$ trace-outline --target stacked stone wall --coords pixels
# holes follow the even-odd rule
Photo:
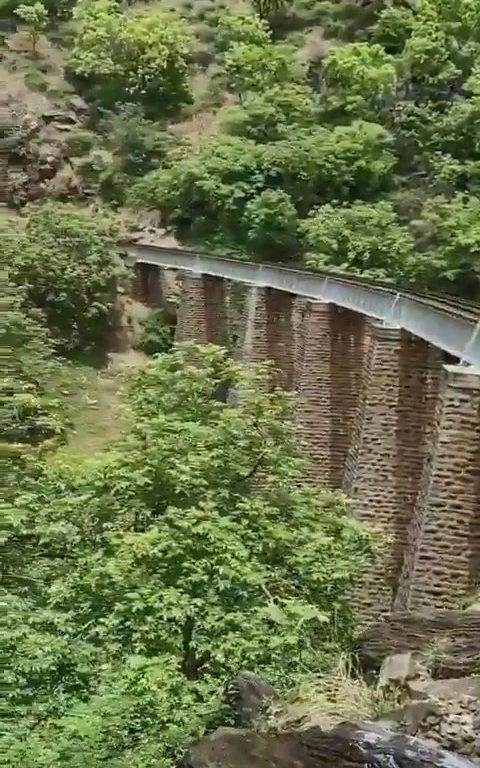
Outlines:
[[[353,432],[360,396],[363,374],[364,361],[369,341],[365,318],[357,313],[332,305],[332,314],[330,348],[330,414],[331,418],[330,433],[331,486],[335,488],[343,488],[347,458],[352,439]]]
[[[409,609],[455,607],[478,586],[480,578],[480,375],[459,366],[446,366],[447,374],[437,412],[436,428],[430,454],[425,466],[421,492],[418,498],[409,549],[402,570],[401,595],[404,607]]]
[[[309,479],[321,486],[340,489],[343,483],[347,456],[359,400],[364,358],[367,340],[364,319],[355,313],[322,302],[309,302],[305,310],[297,346],[296,365],[296,376],[298,384],[297,420],[300,438],[310,464]]]
[[[227,339],[227,318],[225,296],[225,285],[223,279],[204,275],[197,275],[186,273],[183,278],[175,341],[180,342],[194,341],[206,343],[225,344]]]
[[[306,471],[306,478],[311,484],[323,487],[331,487],[330,449],[330,425],[331,421],[330,406],[330,348],[332,309],[330,304],[312,301],[307,307],[304,320],[302,366],[299,378],[296,419],[300,443],[307,462]]]
[[[353,513],[360,519],[376,526],[382,534],[384,555],[381,562],[364,576],[357,598],[366,617],[390,611],[395,597],[413,515],[434,418],[434,381],[440,372],[440,363],[435,369],[429,347],[419,340],[411,338],[398,329],[373,325],[370,353],[367,359],[361,403],[354,430],[354,439],[347,465],[347,484],[352,500]]]
[[[244,360],[248,362],[272,362],[275,371],[273,384],[288,389],[294,388],[295,376],[294,298],[291,294],[267,288],[252,287],[247,297],[245,314],[246,322],[244,341]]]

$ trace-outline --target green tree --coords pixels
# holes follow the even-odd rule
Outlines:
[[[116,103],[123,101],[140,103],[149,115],[167,114],[176,111],[191,99],[188,77],[189,72],[190,38],[187,28],[181,17],[172,12],[148,11],[127,14],[121,12],[115,0],[80,0],[74,12],[79,31],[67,65],[86,90],[93,88],[96,96],[104,106],[110,107]]]
[[[45,7],[50,18],[57,18],[62,20],[71,16],[72,9],[75,4],[75,0],[45,0],[41,4]],[[5,19],[16,13],[20,5],[30,5],[34,3],[22,3],[17,0],[0,0],[0,15]]]
[[[40,36],[46,28],[48,21],[48,12],[44,5],[40,2],[36,2],[32,4],[21,4],[16,8],[15,13],[24,23],[30,38],[32,54],[33,58],[37,56],[37,47]]]
[[[302,225],[306,240],[305,264],[310,268],[364,276],[372,279],[397,283],[406,282],[414,278],[418,267],[415,257],[414,239],[408,228],[399,223],[391,204],[387,202],[372,204],[356,202],[350,206],[339,206],[327,204],[317,209]]]
[[[247,203],[242,221],[246,234],[247,247],[256,256],[268,259],[274,259],[279,261],[286,260],[294,255],[298,246],[298,217],[294,203],[287,193],[282,190],[273,190],[267,189]]]
[[[116,242],[116,230],[111,220],[97,213],[94,217],[89,210],[77,210],[68,206],[51,204],[27,214],[24,231],[14,232],[6,240],[6,257],[12,281],[24,290],[26,307],[36,308],[43,311],[49,331],[65,352],[103,344],[109,326],[119,281],[124,273]]]
[[[459,194],[450,199],[440,196],[427,200],[418,219],[412,223],[416,237],[418,250],[421,256],[426,275],[425,279],[430,287],[446,293],[455,293],[480,301],[480,198],[476,196]]]
[[[368,199],[390,189],[393,183],[393,173],[395,165],[395,158],[391,150],[392,138],[386,130],[377,125],[357,120],[348,126],[336,126],[332,129],[322,126],[307,128],[292,126],[280,141],[267,144],[262,149],[263,166],[266,186],[283,189],[290,195],[301,215],[306,215],[313,206],[332,200],[350,200],[359,197]]]
[[[283,84],[283,86],[305,82],[306,73],[305,67],[295,56],[296,50],[290,45],[283,43],[264,45],[254,45],[243,43],[238,43],[230,47],[225,53],[224,64],[227,77],[233,92],[242,98],[250,91],[262,92],[264,89]]]
[[[342,497],[329,493],[316,493],[301,485],[302,467],[297,454],[290,396],[270,389],[271,371],[268,367],[243,367],[220,348],[186,346],[158,357],[133,376],[127,395],[129,421],[126,435],[111,452],[77,467],[51,465],[17,497],[16,508],[18,527],[11,548],[24,555],[23,572],[17,559],[18,580],[11,577],[12,593],[21,594],[22,577],[26,572],[34,582],[28,596],[37,608],[16,600],[6,647],[8,677],[15,682],[4,749],[12,766],[47,768],[113,767],[171,765],[178,752],[215,720],[226,680],[241,668],[249,667],[283,688],[310,669],[325,670],[340,647],[349,639],[352,621],[347,599],[353,582],[372,556],[372,536],[348,515]],[[236,391],[235,405],[227,398],[230,387]],[[31,546],[43,556],[30,559]]]
[[[235,13],[230,10],[220,14],[218,19],[217,36],[216,40],[218,48],[224,51],[236,44],[242,44],[258,46],[265,46],[271,43],[271,37],[267,23],[254,13]]]
[[[59,365],[53,354],[53,349],[41,317],[38,313],[28,311],[23,307],[22,293],[6,279],[2,280],[4,292],[2,299],[1,347],[5,355],[0,388],[0,438],[9,458],[21,458],[26,447],[58,443],[63,438],[65,426],[62,417],[58,394]]]
[[[264,187],[260,150],[253,141],[236,137],[214,136],[210,140],[175,150],[167,159],[165,167],[146,176],[133,187],[130,199],[136,206],[161,209],[171,225],[179,231],[194,237],[208,236],[221,231],[226,237],[235,236],[245,203]]]
[[[394,100],[397,82],[395,62],[380,45],[370,45],[366,43],[356,43],[334,48],[328,53],[322,67],[322,76],[324,83],[324,93],[323,106],[332,119],[350,117],[374,120],[377,115],[390,107]]]
[[[95,139],[96,146],[88,151],[81,160],[76,162],[76,168],[89,189],[93,189],[105,202],[120,205],[124,204],[132,181],[160,165],[168,152],[176,143],[175,137],[156,122],[145,119],[142,108],[135,104],[117,104],[115,110],[99,111],[99,118],[95,134],[91,134]],[[71,134],[73,145],[77,143],[77,134]],[[99,147],[99,133],[103,142]],[[81,133],[78,138],[82,140]]]
[[[221,117],[223,130],[232,135],[243,136],[261,143],[280,139],[293,126],[309,126],[314,124],[317,112],[310,88],[306,85],[294,83],[286,88],[283,84],[274,85],[260,92],[248,93],[239,105],[226,109]]]
[[[105,113],[99,122],[97,130],[103,135],[106,147],[114,154],[116,170],[129,176],[140,176],[159,166],[164,159],[168,151],[175,143],[174,137],[155,122],[145,119],[138,104],[118,104],[115,111]]]

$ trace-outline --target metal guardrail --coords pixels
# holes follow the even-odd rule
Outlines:
[[[272,288],[311,299],[335,304],[375,319],[387,325],[398,326],[456,357],[462,364],[471,366],[480,371],[480,306],[447,297],[440,297],[412,293],[358,279],[345,278],[330,274],[313,272],[211,256],[176,248],[168,248],[144,242],[127,245],[127,252],[132,261],[152,264],[165,268],[220,277],[245,284]]]

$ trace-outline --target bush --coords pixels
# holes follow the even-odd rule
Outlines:
[[[86,155],[93,149],[98,138],[93,132],[83,129],[77,129],[67,134],[67,135],[63,141],[63,148],[65,153],[71,157],[78,157]]]
[[[171,348],[173,344],[174,328],[167,320],[162,310],[153,310],[142,322],[142,333],[140,343],[140,347],[146,354],[150,356],[161,353],[168,352]]]
[[[46,93],[50,84],[44,74],[37,70],[32,70],[24,74],[24,81],[26,86],[32,91],[42,93]]]

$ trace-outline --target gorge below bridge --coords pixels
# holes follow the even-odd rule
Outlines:
[[[151,306],[161,306],[165,299],[165,270],[175,270],[181,281],[175,340],[230,344],[235,338],[236,354],[247,362],[272,361],[277,372],[277,383],[296,394],[296,426],[307,463],[308,480],[319,487],[342,490],[350,499],[354,516],[377,527],[385,533],[385,557],[365,574],[355,600],[366,620],[391,611],[458,608],[478,589],[480,578],[480,307],[460,300],[412,294],[362,280],[226,259],[143,243],[128,246],[128,257],[135,265],[137,298]]]

